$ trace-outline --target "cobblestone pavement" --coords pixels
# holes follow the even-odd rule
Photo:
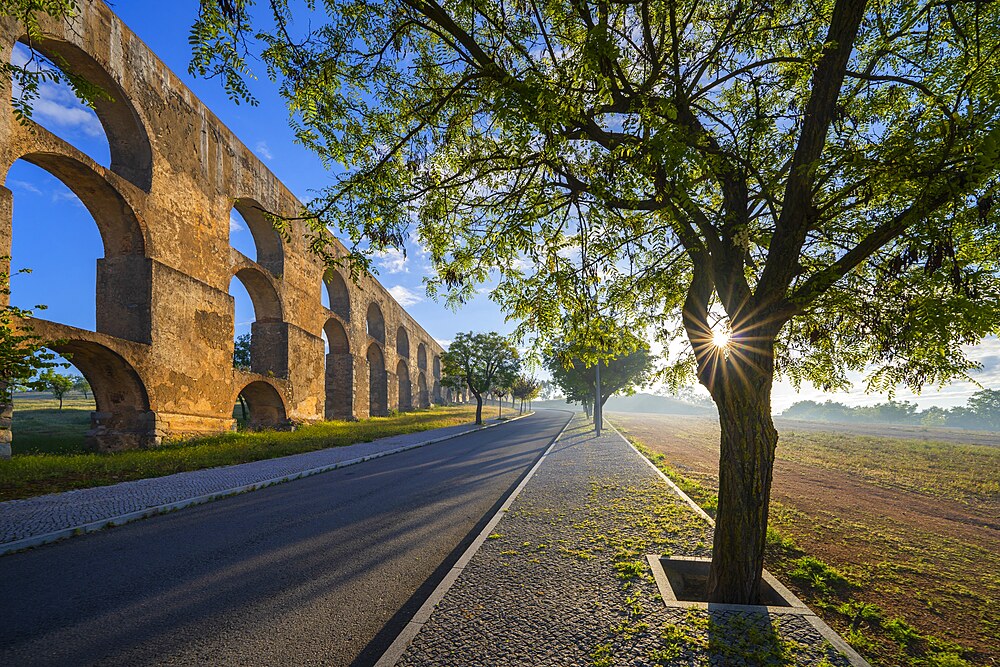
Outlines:
[[[90,524],[204,496],[223,495],[228,491],[300,474],[305,472],[384,454],[396,449],[413,447],[427,442],[453,437],[476,430],[476,426],[467,424],[384,438],[369,442],[236,465],[179,473],[172,475],[10,501],[0,502],[0,552],[10,543]]]
[[[663,603],[644,555],[709,556],[712,528],[678,497],[621,437],[611,431],[597,439],[578,417],[558,442],[446,594],[396,664],[411,667],[474,665],[749,665],[850,665],[849,659],[839,653],[804,616],[747,611],[667,608]]]

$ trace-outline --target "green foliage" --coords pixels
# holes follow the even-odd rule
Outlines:
[[[65,374],[59,373],[50,368],[43,371],[37,378],[31,381],[32,387],[40,391],[45,391],[51,393],[53,397],[59,401],[61,411],[63,404],[63,399],[67,393],[74,388],[74,380]]]
[[[839,572],[824,562],[812,556],[807,555],[792,561],[791,567],[788,571],[788,576],[798,583],[822,596],[830,596],[842,594],[851,587],[851,583]]]
[[[494,332],[486,333],[457,333],[449,347],[448,351],[441,355],[442,370],[446,377],[460,378],[476,398],[480,409],[477,413],[477,422],[481,422],[481,409],[483,395],[504,388],[503,395],[507,392],[506,388],[512,384],[520,368],[520,361],[516,350],[507,338]]]
[[[943,382],[972,368],[961,346],[998,330],[1000,236],[993,202],[997,180],[1000,97],[994,75],[1000,60],[999,13],[980,4],[923,0],[902,6],[750,2],[734,21],[730,3],[671,0],[606,5],[549,0],[526,4],[460,1],[446,5],[375,0],[337,0],[301,6],[274,0],[267,14],[251,15],[244,0],[203,0],[192,40],[194,73],[220,76],[231,96],[248,98],[241,80],[255,44],[268,75],[279,82],[298,138],[327,164],[344,168],[335,183],[308,205],[314,226],[341,225],[358,260],[402,241],[413,222],[438,271],[428,288],[458,303],[474,294],[476,284],[498,278],[493,298],[522,323],[519,333],[555,334],[567,325],[596,339],[605,323],[639,331],[651,326],[667,343],[683,334],[702,338],[716,319],[724,319],[739,344],[774,354],[778,373],[827,388],[845,385],[848,371],[871,369],[871,388]],[[675,379],[694,369],[693,357],[686,355]]]
[[[28,320],[33,315],[32,311],[6,305],[0,305],[0,401],[9,401],[12,393],[15,389],[27,383],[38,373],[60,365],[55,362],[56,355],[46,350],[47,342],[34,334]],[[5,301],[10,294],[10,275],[6,268],[9,257],[0,257],[0,299]],[[31,273],[27,270],[20,270],[20,274]],[[36,309],[44,309],[44,306],[36,306]]]
[[[69,376],[72,381],[72,389],[83,394],[85,398],[89,398],[89,395],[92,389],[88,380],[81,375]]]
[[[593,403],[596,392],[596,378],[595,367],[599,362],[601,370],[602,405],[615,393],[634,393],[635,389],[652,380],[653,360],[646,347],[640,346],[627,353],[613,354],[609,359],[599,351],[584,348],[564,340],[559,340],[551,345],[545,359],[545,366],[552,376],[552,382],[560,388],[567,400],[584,403]],[[588,364],[585,359],[594,359]],[[602,361],[595,360],[603,357]]]
[[[947,409],[934,406],[919,412],[915,403],[891,401],[868,406],[851,406],[828,400],[822,403],[808,400],[796,402],[782,413],[783,417],[806,420],[859,423],[917,424],[925,426],[944,426],[975,429],[1000,430],[1000,390],[984,389],[977,392],[969,399],[967,407],[955,407]]]
[[[251,334],[245,333],[236,337],[234,344],[233,367],[242,370],[249,371],[251,367]]]
[[[8,16],[19,22],[24,28],[26,36],[24,42],[29,48],[29,58],[25,64],[19,65],[9,62],[0,63],[0,73],[11,80],[17,93],[11,99],[14,117],[25,126],[32,117],[33,105],[38,98],[41,85],[47,82],[56,83],[66,83],[73,91],[81,102],[93,109],[98,101],[112,99],[107,91],[71,69],[66,61],[57,56],[51,59],[38,51],[35,46],[44,38],[40,22],[46,19],[63,20],[79,14],[79,8],[75,0],[0,0],[0,16]]]

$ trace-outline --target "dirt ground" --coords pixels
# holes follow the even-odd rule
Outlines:
[[[951,444],[919,436],[900,440],[898,427],[883,436],[867,425],[854,432],[824,424],[786,420],[778,423],[780,438],[774,474],[771,524],[796,542],[803,551],[836,567],[858,585],[857,598],[880,606],[888,615],[902,617],[921,633],[949,639],[976,651],[973,662],[988,665],[1000,664],[1000,611],[1000,448],[993,449],[999,442],[983,442],[982,433],[971,433],[973,445]],[[719,424],[708,418],[616,413],[608,416],[612,423],[651,449],[664,454],[677,471],[713,489],[717,488]],[[952,429],[933,429],[947,432],[949,442],[957,444],[962,432]],[[843,626],[843,618],[827,618],[833,624]]]

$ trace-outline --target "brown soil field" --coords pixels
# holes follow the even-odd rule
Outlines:
[[[1000,447],[982,442],[981,433],[972,433],[976,445],[956,442],[960,432],[948,428],[949,442],[881,436],[873,426],[856,433],[824,424],[784,420],[777,423],[780,435],[773,481],[771,525],[806,554],[820,559],[845,575],[851,583],[850,601],[877,604],[885,618],[902,618],[919,633],[955,642],[968,650],[961,653],[966,664],[1000,665]],[[717,489],[719,426],[712,418],[614,413],[608,419],[626,435],[662,455],[677,472],[711,489]],[[820,613],[875,664],[928,665],[959,664],[924,660],[923,650],[865,635],[863,624],[854,626],[834,605],[820,603]],[[767,567],[809,601],[809,593],[782,575],[783,562],[769,562]]]

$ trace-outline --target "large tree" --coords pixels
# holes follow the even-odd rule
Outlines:
[[[468,332],[457,334],[445,353],[441,355],[442,366],[446,377],[461,378],[477,400],[476,423],[482,424],[483,395],[493,391],[497,386],[512,382],[520,368],[520,361],[516,350],[507,338],[495,332],[483,333]]]
[[[497,272],[496,299],[528,329],[550,335],[568,316],[583,311],[578,281],[585,279],[629,326],[652,326],[668,341],[682,334],[690,343],[689,368],[709,390],[719,409],[722,429],[719,504],[709,596],[715,601],[750,602],[758,597],[776,434],[770,416],[770,392],[776,374],[828,388],[846,385],[848,370],[864,370],[872,388],[944,382],[975,367],[961,347],[998,330],[1000,233],[994,203],[998,161],[998,21],[997,2],[946,0],[796,2],[767,0],[504,1],[500,0],[328,0],[317,6],[270,0],[258,15],[249,0],[204,0],[193,33],[193,72],[220,76],[235,97],[246,98],[247,48],[260,43],[266,71],[280,81],[300,140],[329,164],[343,166],[337,181],[310,203],[306,217],[317,230],[339,223],[360,259],[402,241],[413,221],[439,272],[431,288],[459,301]]]
[[[828,388],[845,385],[849,369],[866,370],[873,388],[944,382],[975,367],[961,347],[999,329],[997,214],[999,15],[996,3],[944,0],[798,2],[765,0],[506,1],[496,0],[329,0],[321,6],[327,17],[294,15],[287,0],[273,0],[257,35],[269,71],[279,79],[301,141],[328,162],[345,167],[336,183],[309,205],[316,228],[338,220],[359,253],[399,242],[414,220],[440,276],[431,286],[461,300],[495,272],[501,281],[493,296],[529,329],[549,334],[579,307],[577,252],[586,256],[602,298],[635,326],[655,326],[667,340],[683,333],[690,345],[690,368],[716,401],[722,425],[719,504],[709,594],[714,601],[753,602],[758,598],[776,435],[770,415],[770,392],[776,374]],[[193,70],[220,74],[238,97],[254,20],[248,2],[202,0]]]

